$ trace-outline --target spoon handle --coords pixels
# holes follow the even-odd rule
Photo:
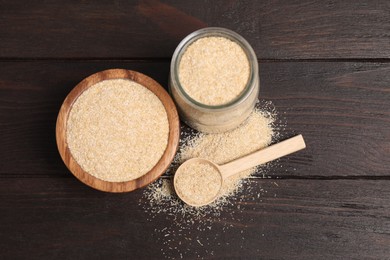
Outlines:
[[[305,148],[306,146],[302,135],[297,135],[297,136],[290,138],[279,143],[268,147],[256,152],[228,163],[220,166],[220,170],[222,174],[224,179],[229,177],[235,174],[251,168],[268,162],[279,158],[295,152]]]

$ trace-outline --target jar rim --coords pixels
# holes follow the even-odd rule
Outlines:
[[[185,37],[176,48],[172,58],[170,71],[172,83],[178,88],[178,93],[181,95],[193,105],[203,108],[203,109],[216,110],[237,106],[247,98],[253,90],[256,84],[255,84],[258,77],[258,64],[256,54],[248,42],[239,34],[229,29],[218,27],[207,27],[193,32]],[[178,70],[182,56],[185,52],[185,51],[192,43],[201,38],[210,37],[214,37],[212,36],[224,37],[237,43],[244,51],[248,59],[250,70],[249,77],[244,89],[239,96],[227,103],[219,105],[207,105],[200,102],[191,97],[184,89],[180,83]]]

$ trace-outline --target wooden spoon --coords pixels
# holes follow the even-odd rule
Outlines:
[[[174,186],[177,194],[186,204],[197,207],[206,205],[214,201],[217,197],[223,184],[223,181],[228,178],[243,171],[268,162],[298,151],[306,147],[302,134],[291,138],[283,141],[279,143],[258,151],[246,156],[223,165],[218,165],[206,159],[196,158],[191,159],[183,163],[177,170],[174,179]],[[194,190],[196,191],[202,192],[202,187],[209,185],[205,182],[198,190],[196,186],[191,189],[185,188],[180,186],[180,181],[177,180],[190,172],[186,169],[192,169],[197,164],[206,164],[211,166],[216,170],[209,173],[219,175],[219,177],[215,176],[216,180],[221,180],[214,187],[212,190],[208,189],[206,194],[193,194]],[[197,202],[193,201],[196,195],[200,195],[204,200]]]

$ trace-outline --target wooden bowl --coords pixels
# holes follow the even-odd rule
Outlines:
[[[173,159],[177,151],[180,135],[179,117],[175,106],[169,94],[155,81],[151,78],[141,73],[134,71],[122,69],[111,69],[96,73],[82,80],[68,95],[64,101],[59,112],[56,125],[56,139],[59,152],[65,164],[75,177],[87,185],[98,190],[109,192],[129,192],[144,186],[154,181],[166,171]],[[160,100],[164,106],[167,114],[169,126],[169,131],[168,144],[162,156],[155,166],[150,171],[138,178],[130,181],[120,182],[110,182],[99,179],[84,171],[74,158],[71,153],[67,143],[66,130],[68,117],[75,101],[84,91],[93,85],[101,81],[109,79],[129,79],[142,85],[154,93]]]

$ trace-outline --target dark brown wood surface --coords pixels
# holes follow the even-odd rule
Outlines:
[[[130,1],[101,1],[97,4],[93,1],[61,1],[61,5],[55,1],[15,1],[1,1],[0,12],[0,57],[9,58],[125,58],[146,57],[151,58],[160,57],[169,58],[182,38],[194,30],[209,26],[218,26],[228,28],[241,33],[252,45],[260,59],[352,58],[390,58],[390,2],[386,0],[375,0],[371,2],[364,0],[332,1],[253,1],[249,0],[241,1],[179,1],[175,0],[165,1],[152,0]]]
[[[177,239],[166,245],[162,243],[171,226],[177,231],[174,222],[183,220],[179,216],[177,220],[163,214],[157,215],[152,221],[148,221],[138,201],[141,197],[141,190],[130,194],[112,194],[99,192],[80,184],[75,178],[0,178],[1,212],[1,230],[2,241],[0,248],[4,256],[22,258],[32,256],[39,258],[50,258],[83,259],[87,258],[116,259],[158,259],[167,256],[181,258],[174,247],[179,247],[180,252],[187,253],[182,257],[194,259],[197,255],[214,259],[387,259],[389,254],[390,230],[390,191],[387,183],[374,180],[282,180],[256,179],[252,185],[259,193],[261,188],[267,190],[259,199],[251,200],[250,193],[243,194],[248,200],[226,208],[227,212],[235,211],[233,220],[227,216],[219,217],[210,220],[211,230],[199,231],[195,228],[190,233],[185,231],[193,240]],[[165,233],[155,232],[162,227],[168,227]],[[192,224],[196,227],[200,223],[196,221]]]
[[[261,90],[260,99],[272,101],[278,112],[280,122],[286,125],[287,129],[281,132],[287,137],[302,133],[307,143],[307,149],[280,161],[284,168],[275,169],[273,176],[284,178],[288,176],[324,177],[328,178],[336,176],[389,176],[390,118],[390,63],[348,62],[272,62],[260,64]],[[154,78],[163,86],[167,86],[167,77],[169,70],[169,62],[115,61],[75,62],[65,61],[41,61],[11,62],[0,62],[0,87],[2,111],[0,115],[2,127],[2,134],[0,138],[2,165],[0,169],[0,176],[40,176],[51,177],[68,174],[59,157],[55,142],[55,123],[59,109],[63,101],[72,88],[87,75],[109,68],[123,68],[139,71]]]
[[[144,1],[66,1],[62,3],[47,1],[0,1],[0,259],[7,259],[161,259],[165,258],[246,259],[390,259],[390,1]],[[99,71],[112,68],[121,68],[139,71],[153,78],[166,88],[171,54],[182,38],[191,31],[207,26],[219,26],[232,29],[243,35],[254,47],[260,62],[260,100],[271,101],[278,112],[282,138],[303,134],[307,144],[307,149],[271,164],[267,180],[257,175],[240,195],[241,199],[226,207],[220,216],[208,216],[181,230],[175,223],[187,218],[162,213],[151,216],[141,190],[125,194],[108,194],[91,189],[74,178],[61,161],[55,142],[55,121],[62,102],[73,87],[85,77]]]

